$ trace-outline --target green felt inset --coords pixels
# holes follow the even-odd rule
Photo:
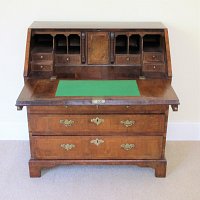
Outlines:
[[[134,80],[60,80],[57,89],[55,97],[56,96],[140,96],[140,93],[137,84],[138,83]]]

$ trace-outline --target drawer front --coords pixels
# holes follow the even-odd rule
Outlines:
[[[81,60],[80,55],[55,55],[55,65],[66,65],[81,64]]]
[[[36,63],[32,63],[31,65],[31,69],[34,71],[52,71],[53,70],[53,66],[51,64],[49,65],[41,63],[37,63],[36,65]]]
[[[94,105],[90,106],[75,106],[71,105],[73,106],[31,106],[27,107],[28,113],[46,113],[69,114],[88,114],[99,113],[103,114],[108,113],[124,113],[122,114],[131,113],[164,113],[167,111],[168,107],[169,106],[163,105],[155,105],[137,106],[133,105],[115,106],[98,106]]]
[[[143,67],[143,71],[148,72],[165,72],[165,65],[163,64],[144,64]]]
[[[94,135],[98,132],[104,135],[108,135],[112,133],[117,134],[138,133],[163,133],[165,130],[165,116],[157,114],[147,115],[87,115],[45,115],[29,114],[28,118],[29,124],[29,131],[38,133],[41,135],[71,135],[69,134],[78,135],[84,134]]]
[[[64,136],[32,136],[31,139],[32,154],[33,158],[38,159],[158,159],[161,157],[162,147],[162,136],[129,136],[125,137],[117,136]]]
[[[33,61],[37,61],[52,60],[53,58],[53,54],[43,53],[38,53],[36,54],[32,54],[32,59]]]
[[[140,55],[131,56],[129,55],[116,55],[116,64],[121,65],[140,65],[141,61],[140,63]]]
[[[144,53],[143,58],[144,62],[164,62],[164,55],[161,53]]]

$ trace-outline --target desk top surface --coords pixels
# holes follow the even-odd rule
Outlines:
[[[84,96],[68,97],[64,96],[60,97],[55,96],[59,80],[53,80],[53,81],[46,79],[34,80],[36,79],[30,79],[25,81],[24,87],[16,102],[16,106],[46,105],[46,106],[51,105],[93,105],[92,102],[93,99],[104,99],[105,101],[104,105],[150,105],[159,104],[174,105],[178,105],[179,103],[177,96],[172,87],[170,81],[166,80],[157,79],[153,80],[137,80],[138,87],[140,92],[140,96],[114,96],[98,97]]]
[[[29,28],[34,29],[162,29],[166,28],[162,23],[158,22],[99,22],[95,21],[87,22],[82,22],[62,21],[34,21]]]

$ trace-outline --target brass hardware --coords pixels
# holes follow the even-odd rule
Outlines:
[[[98,117],[91,119],[91,122],[96,124],[97,126],[104,122],[104,119],[101,119]]]
[[[128,61],[131,59],[128,57],[125,59]]]
[[[120,123],[127,127],[129,127],[135,124],[135,121],[129,120],[124,120],[126,121],[121,121]]]
[[[131,148],[135,148],[135,144],[131,144],[125,143],[126,144],[121,144],[121,148],[122,148],[127,151],[133,149]]]
[[[176,105],[171,105],[173,111],[178,111],[178,105],[174,104]]]
[[[126,106],[127,110],[130,106]]]
[[[68,106],[65,106],[65,108],[68,108]]]
[[[72,150],[70,149],[75,148],[75,145],[73,144],[61,144],[60,147],[63,148],[68,151],[68,150]]]
[[[155,55],[151,57],[154,59],[157,57]]]
[[[103,99],[93,99],[92,102],[92,104],[104,104],[105,102],[105,100]]]
[[[41,54],[40,58],[43,59],[43,56]]]
[[[98,146],[103,143],[104,143],[104,140],[96,138],[96,139],[90,141],[90,143],[95,144],[97,146]]]
[[[153,68],[156,69],[156,66],[154,64]]]
[[[50,79],[52,81],[57,79],[57,77],[55,76],[51,76]]]
[[[71,126],[75,123],[74,122],[73,120],[64,119],[66,120],[62,120],[58,121],[61,122],[59,123],[65,125],[67,127]]]
[[[41,65],[40,67],[42,70],[43,66],[43,65]]]
[[[141,80],[145,80],[147,78],[144,76],[139,76],[140,81]]]
[[[17,111],[21,111],[23,108],[23,106],[17,106]]]
[[[68,63],[69,59],[70,60],[68,56],[66,59]]]

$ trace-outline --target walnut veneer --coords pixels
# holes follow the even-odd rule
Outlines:
[[[156,177],[166,177],[166,169],[165,148],[169,106],[175,111],[178,110],[179,101],[171,85],[172,74],[168,34],[166,27],[160,23],[136,23],[70,22],[34,22],[28,29],[24,70],[24,87],[16,102],[17,109],[21,110],[23,106],[27,106],[28,122],[30,139],[31,157],[29,163],[30,177],[39,177],[43,168],[53,167],[57,165],[68,164],[128,164],[154,168]],[[133,79],[137,81],[140,97],[113,97],[56,97],[55,93],[60,79],[82,80],[86,79],[113,80]]]

